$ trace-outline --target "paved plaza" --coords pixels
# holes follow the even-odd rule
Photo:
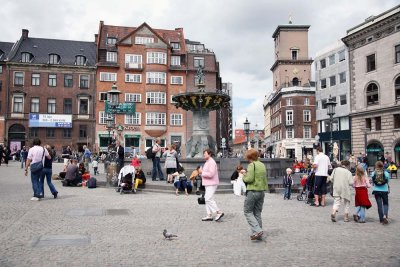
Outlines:
[[[220,194],[216,196],[217,202],[226,215],[221,222],[202,222],[201,217],[205,216],[205,207],[197,205],[197,195],[190,196],[154,193],[143,191],[137,194],[121,195],[109,188],[99,188],[95,189],[62,187],[60,181],[54,182],[59,192],[59,198],[54,200],[46,185],[44,200],[39,202],[30,201],[32,193],[30,177],[25,177],[17,162],[11,162],[10,167],[0,166],[0,266],[269,266],[400,266],[400,211],[400,180],[391,180],[390,207],[389,214],[390,224],[386,226],[379,224],[375,201],[371,196],[373,207],[367,211],[367,224],[358,224],[353,222],[343,223],[341,212],[337,223],[331,223],[330,216],[332,200],[329,196],[328,207],[322,208],[310,207],[296,200],[284,201],[280,194],[266,194],[263,217],[266,238],[262,241],[249,241],[249,229],[242,212],[244,197],[238,197],[231,194]],[[177,234],[178,238],[169,241],[164,239],[162,232],[165,227],[171,233]],[[55,170],[61,169],[61,164],[55,164]]]

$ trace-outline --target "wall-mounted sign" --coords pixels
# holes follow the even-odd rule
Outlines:
[[[44,114],[30,113],[29,116],[29,127],[33,127],[52,128],[72,128],[72,115],[56,114]]]

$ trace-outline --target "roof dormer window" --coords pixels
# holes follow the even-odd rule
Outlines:
[[[50,54],[49,57],[49,64],[59,64],[60,62],[60,56],[56,54]]]
[[[170,44],[173,50],[180,50],[180,43],[178,42],[171,42]]]
[[[31,53],[27,52],[22,52],[21,55],[21,62],[26,63],[32,62],[31,61],[33,57]]]
[[[106,41],[108,45],[115,45],[117,41],[118,40],[114,37],[107,37],[107,41]]]
[[[75,65],[82,66],[86,65],[86,57],[84,56],[79,55],[81,56],[76,56],[76,58]]]

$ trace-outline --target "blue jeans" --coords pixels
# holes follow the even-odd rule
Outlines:
[[[24,166],[26,165],[26,159],[21,158],[21,169],[25,167]]]
[[[53,185],[51,180],[52,176],[52,169],[48,168],[43,168],[40,179],[40,183],[41,197],[44,197],[44,180],[46,176],[47,184],[52,194],[54,195],[57,191],[54,185]]]
[[[378,212],[380,221],[382,222],[385,215],[387,218],[388,214],[388,210],[389,206],[388,201],[388,192],[385,192],[375,191],[374,194],[377,204]]]
[[[152,159],[153,163],[152,178],[154,181],[157,177],[157,172],[160,179],[160,180],[164,180],[164,179],[160,163],[160,158],[158,157],[156,157]]]
[[[33,192],[33,196],[39,198],[41,197],[41,188],[40,183],[41,171],[40,171],[33,173],[31,171],[31,179]]]
[[[357,206],[356,209],[356,213],[360,218],[361,221],[365,221],[365,207],[363,206]]]
[[[284,198],[290,199],[291,193],[291,186],[287,186],[289,187],[285,187]]]

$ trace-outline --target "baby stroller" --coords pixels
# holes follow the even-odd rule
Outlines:
[[[121,194],[128,193],[132,193],[134,190],[133,183],[133,178],[135,173],[135,169],[133,166],[129,165],[128,166],[124,166],[121,170],[118,177],[118,184],[116,190],[116,192],[118,192]]]
[[[313,192],[315,176],[315,172],[313,171],[311,171],[309,175],[307,177],[303,176],[303,178],[301,180],[301,184],[303,187],[302,191],[300,193],[297,197],[297,200],[300,201],[305,201],[306,205],[307,204],[313,203],[314,196]]]

